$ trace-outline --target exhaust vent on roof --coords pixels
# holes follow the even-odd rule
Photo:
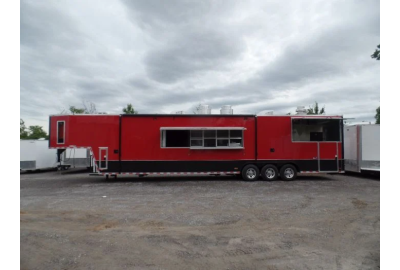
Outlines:
[[[296,110],[296,115],[306,115],[307,113],[307,111],[304,106],[298,106]]]
[[[220,114],[233,114],[233,108],[232,110],[231,105],[225,105],[221,107]]]
[[[198,114],[211,114],[211,107],[208,105],[200,105],[198,112]]]

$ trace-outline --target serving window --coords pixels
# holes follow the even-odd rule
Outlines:
[[[203,149],[240,149],[244,148],[243,134],[244,128],[236,128],[238,127],[230,128],[169,128],[161,128],[161,148],[180,148]]]
[[[328,141],[331,142],[341,142],[341,119],[300,119],[292,118],[292,141],[305,142],[313,142],[311,141],[320,142]]]

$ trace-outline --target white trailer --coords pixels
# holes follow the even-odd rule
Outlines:
[[[92,160],[89,149],[69,148],[64,150],[61,154],[59,160],[57,154],[57,149],[49,149],[49,144],[48,140],[41,139],[43,140],[20,140],[20,170],[27,171],[34,170],[58,168],[58,169],[79,168],[87,168],[92,167]]]
[[[352,126],[344,126],[344,149],[345,171],[356,172],[380,172],[380,125],[356,125]]]
[[[57,161],[57,153],[56,149],[49,149],[49,144],[48,140],[20,140],[20,170],[26,171],[29,170],[33,170],[48,169],[57,168],[59,164]]]

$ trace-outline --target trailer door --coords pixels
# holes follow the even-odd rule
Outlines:
[[[104,169],[108,169],[108,147],[99,147],[99,159],[100,157],[99,164],[99,169],[106,170]]]
[[[318,155],[319,171],[322,172],[338,172],[339,170],[339,143],[337,142],[319,142],[318,145]]]

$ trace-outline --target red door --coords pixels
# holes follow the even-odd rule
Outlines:
[[[338,156],[339,150],[339,143],[337,142],[318,142],[319,156],[318,154],[319,167],[319,171],[324,172],[338,172],[339,164]]]

